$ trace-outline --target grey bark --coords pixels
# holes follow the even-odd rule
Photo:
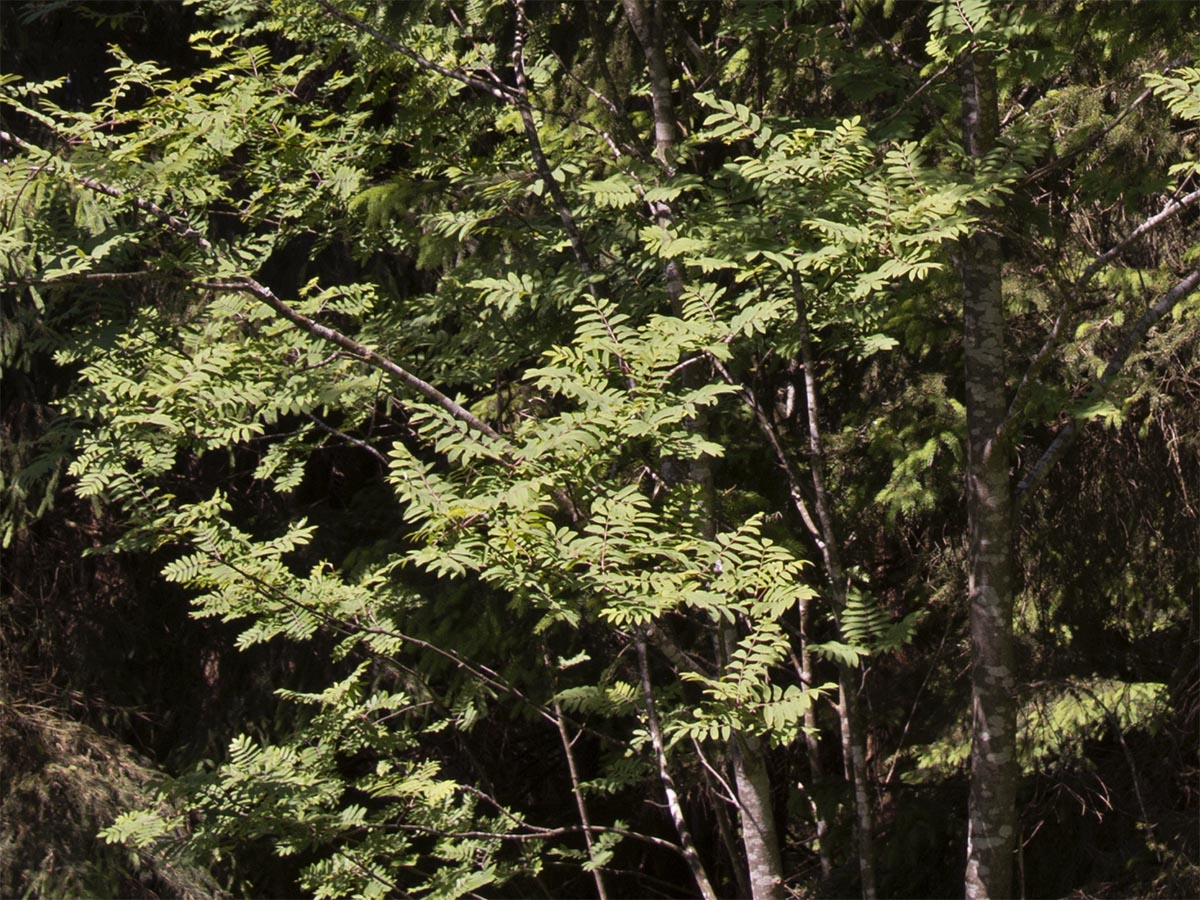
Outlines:
[[[972,647],[972,739],[965,896],[970,899],[1011,897],[1016,830],[1016,707],[1012,623],[1012,489],[1010,481],[1010,451],[1001,434],[1006,414],[1004,345],[1005,327],[1002,293],[1000,241],[984,222],[961,245],[964,323],[964,352],[968,441],[966,486],[969,542],[969,618]],[[995,71],[989,56],[970,47],[960,60],[964,147],[977,162],[995,146],[998,129]]]
[[[653,687],[651,682],[644,634],[639,633],[636,640],[640,678],[648,729],[667,805],[680,842],[680,847],[688,864],[700,894],[706,900],[718,900],[712,886],[686,823],[676,787],[667,763],[664,743],[655,704]]]
[[[793,289],[797,318],[797,326],[805,386],[811,472],[814,491],[814,505],[822,538],[819,543],[830,588],[830,598],[835,611],[840,612],[846,607],[847,583],[840,555],[840,548],[825,477],[825,459],[820,421],[820,399],[809,330],[806,303],[798,279],[793,279]],[[871,798],[869,791],[864,738],[858,701],[858,689],[850,666],[838,664],[839,702],[844,763],[847,778],[853,785],[858,859],[862,893],[865,900],[874,900],[876,893],[873,837],[874,825]]]
[[[764,753],[758,739],[748,735],[735,736],[732,745],[734,780],[736,788],[752,898],[782,898],[784,894],[781,874],[782,864],[779,841],[771,798],[771,786]]]

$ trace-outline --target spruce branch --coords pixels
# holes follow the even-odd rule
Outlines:
[[[1064,308],[1059,313],[1048,335],[1026,369],[1015,391],[1004,420],[998,432],[998,440],[1004,440],[1011,436],[1019,424],[1023,406],[1032,390],[1034,381],[1060,345],[1073,320],[1078,307],[1077,299],[1093,278],[1110,262],[1118,257],[1134,242],[1171,219],[1200,200],[1200,190],[1195,190],[1177,199],[1172,199],[1156,214],[1148,218],[1108,250],[1101,254],[1086,267],[1069,290]]]
[[[1103,397],[1136,347],[1143,341],[1151,328],[1179,302],[1200,287],[1200,267],[1197,267],[1175,284],[1130,327],[1102,374],[1094,384],[1088,396],[1089,401]],[[1014,499],[1018,508],[1032,490],[1039,485],[1051,469],[1066,452],[1078,436],[1078,420],[1072,419],[1062,429],[1017,486]]]

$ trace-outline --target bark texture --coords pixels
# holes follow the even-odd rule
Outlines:
[[[973,731],[965,896],[970,899],[1011,897],[1013,856],[1016,838],[1016,709],[1012,622],[1012,495],[1009,450],[1001,435],[1006,413],[1003,310],[1000,241],[984,222],[962,245],[965,380],[968,439],[967,485],[969,548],[969,617],[973,656],[972,693]],[[977,162],[995,146],[998,123],[994,67],[988,55],[968,49],[960,61],[964,147]]]
[[[733,767],[752,897],[756,899],[782,900],[784,896],[780,847],[771,799],[771,787],[763,749],[756,738],[747,735],[733,741]]]

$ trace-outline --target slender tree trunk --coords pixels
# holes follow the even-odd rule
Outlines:
[[[1008,442],[998,439],[1005,416],[1004,322],[1000,241],[985,223],[962,243],[965,381],[968,437],[967,492],[969,542],[969,616],[973,655],[972,698],[973,733],[965,894],[970,900],[1011,897],[1016,825],[1016,711],[1012,624],[1012,494]],[[995,73],[990,57],[971,48],[960,61],[964,144],[970,156],[978,161],[994,147],[998,131]]]
[[[771,786],[764,752],[757,738],[743,734],[732,741],[733,768],[752,898],[782,898],[784,894],[781,874],[782,862],[779,841],[771,798]]]
[[[652,8],[648,11],[642,0],[622,0],[626,16],[645,54],[649,76],[655,127],[655,152],[663,166],[672,171],[670,155],[676,141],[676,130],[671,88],[672,80],[666,58],[660,7],[655,0],[651,0]]]
[[[818,853],[823,882],[827,882],[833,872],[828,835],[829,828],[821,795],[824,784],[824,774],[821,759],[815,705],[810,703],[804,715],[806,753],[809,765],[809,782],[807,789],[816,828]],[[807,688],[812,688],[813,682],[812,654],[809,645],[809,611],[807,599],[799,601],[800,653],[796,661],[798,675],[802,684]]]
[[[846,607],[847,585],[825,477],[824,454],[819,415],[819,393],[808,323],[806,302],[798,280],[793,280],[793,287],[801,356],[804,374],[811,471],[814,490],[814,504],[821,534],[820,547],[829,583],[833,607],[839,613]],[[843,755],[847,778],[853,786],[858,856],[862,894],[865,900],[874,900],[876,893],[873,839],[874,826],[863,731],[853,668],[839,663],[839,711],[841,720]]]
[[[593,864],[592,875],[597,892],[598,900],[609,900],[601,869],[597,862],[591,823],[571,740],[558,696],[557,678],[555,678],[552,706],[568,769],[572,791],[583,832],[583,836],[589,859]],[[547,672],[553,674],[555,669],[548,650],[543,647],[543,659]]]
[[[729,747],[734,775],[743,848],[748,868],[753,900],[783,900],[782,858],[774,816],[771,789],[764,751],[757,741],[736,737]],[[654,122],[655,155],[668,176],[674,174],[672,154],[677,138],[669,68],[667,63],[660,4],[654,3],[649,10],[642,0],[622,0],[626,16],[644,52],[649,74]],[[694,460],[689,476],[700,488],[705,509],[701,516],[703,536],[715,538],[716,526],[712,505],[713,487],[711,461],[707,457]],[[675,314],[679,314],[683,287],[683,271],[677,260],[666,262],[664,273],[668,296]],[[649,210],[657,225],[665,230],[673,225],[673,209],[665,201],[653,201]],[[730,648],[736,641],[736,635],[718,635],[717,645],[724,643]],[[703,420],[698,418],[691,426],[700,432],[704,429]]]
[[[668,809],[677,833],[682,851],[691,871],[701,897],[705,900],[717,900],[717,895],[713,889],[686,822],[675,784],[668,767],[661,729],[657,714],[646,649],[646,640],[644,634],[638,633],[636,641],[640,679],[648,728]]]

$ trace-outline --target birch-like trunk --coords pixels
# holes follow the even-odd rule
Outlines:
[[[1016,832],[1016,708],[1012,624],[1012,496],[1009,449],[1000,436],[1006,412],[1004,346],[1005,321],[1002,298],[1000,241],[984,222],[962,244],[965,379],[968,442],[966,486],[969,540],[969,617],[973,656],[972,697],[973,732],[965,895],[969,900],[1012,897],[1012,871]],[[960,60],[964,145],[971,158],[979,161],[995,146],[998,129],[995,69],[989,56],[970,48]]]
[[[804,715],[805,732],[804,737],[809,767],[809,778],[808,793],[816,827],[818,853],[823,882],[828,882],[832,873],[832,860],[829,844],[829,826],[822,804],[818,800],[824,785],[824,774],[820,753],[815,704],[809,704]],[[802,684],[809,689],[814,685],[812,655],[809,645],[810,630],[808,600],[801,600],[799,613],[801,646],[798,660],[799,676]]]
[[[811,343],[806,302],[799,280],[795,278],[793,285],[801,359],[803,365],[810,458],[816,512],[821,538],[819,543],[830,588],[830,599],[835,610],[840,614],[847,604],[847,587],[825,474],[825,458],[820,420],[820,394]],[[866,900],[874,900],[876,892],[873,837],[874,822],[868,779],[865,745],[857,687],[852,668],[841,662],[838,667],[839,705],[845,773],[854,790],[855,829],[862,896]]]
[[[743,848],[747,864],[753,900],[782,900],[784,894],[782,863],[765,754],[758,741],[735,737],[730,747]],[[649,76],[654,123],[655,155],[668,176],[674,174],[673,152],[677,136],[671,88],[672,81],[666,55],[661,6],[652,0],[649,8],[640,0],[622,0],[626,16],[645,55]],[[713,494],[711,460],[703,456],[692,463],[690,476],[700,487],[706,508],[701,517],[705,537],[713,539],[716,529],[711,500]],[[678,315],[683,287],[683,272],[678,262],[672,258],[663,266],[667,290],[674,312]],[[673,225],[674,211],[666,201],[653,201],[649,210],[657,225],[665,230]],[[692,427],[703,431],[703,420],[698,417]],[[732,646],[727,635],[721,635],[726,643]]]

